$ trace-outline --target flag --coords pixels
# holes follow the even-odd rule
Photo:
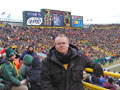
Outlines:
[[[2,12],[1,15],[5,15],[5,12]]]
[[[7,17],[8,18],[10,18],[11,14],[9,13]]]

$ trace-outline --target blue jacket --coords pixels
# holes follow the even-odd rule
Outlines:
[[[33,55],[30,54],[29,54],[28,50],[25,50],[20,57],[19,61],[22,61],[24,56],[27,54],[31,55],[32,56],[34,56],[33,57],[37,55],[35,52],[32,54]]]

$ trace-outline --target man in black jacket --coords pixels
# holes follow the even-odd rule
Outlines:
[[[59,34],[55,39],[55,47],[52,48],[47,56],[47,57],[43,62],[41,72],[41,78],[40,76],[41,86],[42,90],[84,90],[84,88],[82,84],[83,72],[83,70],[87,67],[93,68],[94,69],[93,71],[95,75],[99,75],[103,74],[103,71],[100,65],[91,61],[90,59],[79,51],[78,50],[75,46],[71,45],[70,45],[68,37],[67,37],[63,34]],[[97,71],[98,69],[99,73],[95,71]]]

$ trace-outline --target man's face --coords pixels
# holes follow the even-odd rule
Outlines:
[[[9,58],[12,60],[16,59],[16,55],[14,55]]]
[[[65,37],[57,37],[55,40],[55,47],[57,51],[63,54],[67,54],[69,46],[69,40]]]
[[[29,51],[33,51],[33,47],[31,47],[30,46]]]

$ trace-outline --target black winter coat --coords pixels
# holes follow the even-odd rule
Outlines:
[[[70,45],[70,47],[69,48],[72,54],[71,53],[69,57],[68,57],[70,61],[70,62],[67,69],[64,68],[63,65],[57,56],[55,51],[56,51],[55,47],[52,48],[49,53],[46,59],[44,60],[42,64],[41,74],[40,83],[41,81],[41,86],[42,90],[84,90],[84,88],[82,84],[83,72],[83,70],[87,67],[93,68],[95,65],[95,63],[94,63],[83,54],[81,52],[80,53],[76,47]],[[63,58],[64,60],[64,57]]]
[[[30,67],[26,74],[27,79],[30,83],[31,87],[29,90],[41,90],[40,81],[40,75],[42,64],[40,61],[41,60],[37,57],[34,57]]]

